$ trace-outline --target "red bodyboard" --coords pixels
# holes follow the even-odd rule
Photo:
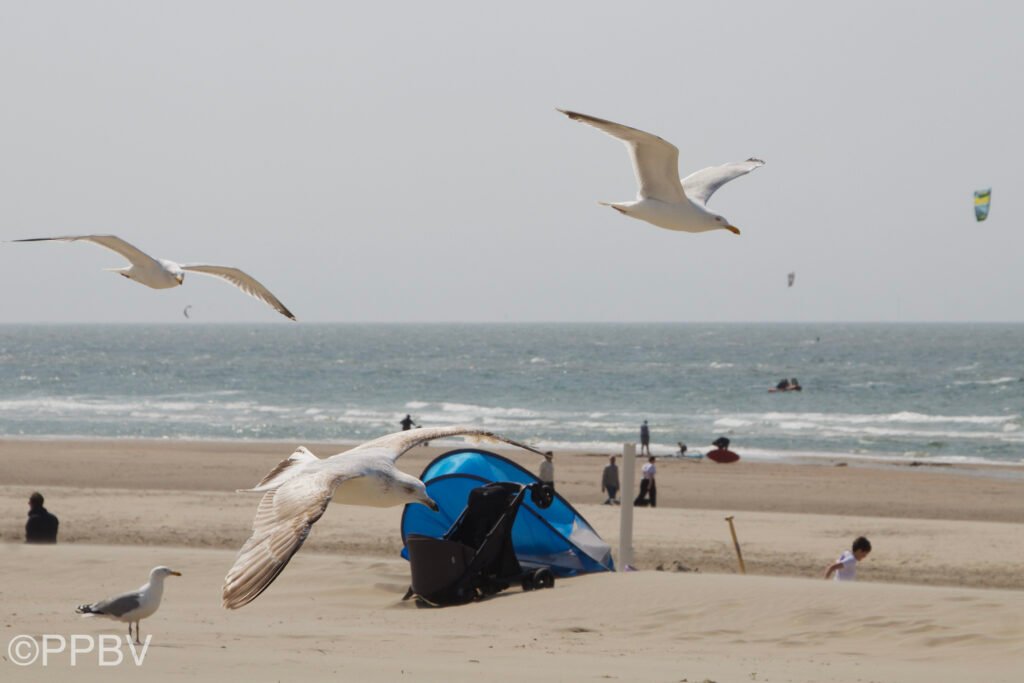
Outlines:
[[[718,449],[710,451],[706,455],[706,457],[711,460],[718,463],[732,463],[740,460],[740,456],[732,451],[724,449]]]

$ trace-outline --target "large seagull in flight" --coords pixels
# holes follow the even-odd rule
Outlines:
[[[625,215],[666,229],[696,233],[722,229],[738,235],[740,231],[724,217],[708,210],[706,204],[713,193],[724,184],[763,165],[764,161],[754,158],[699,170],[683,179],[679,177],[679,150],[671,143],[655,135],[627,126],[581,113],[558,109],[562,113],[576,121],[592,126],[625,143],[628,148],[639,188],[636,201],[611,203],[601,202]]]
[[[193,264],[181,265],[172,261],[154,258],[115,235],[82,235],[14,240],[14,242],[59,241],[88,241],[107,248],[119,254],[131,263],[128,267],[106,269],[153,289],[166,289],[183,285],[185,272],[196,272],[218,277],[234,285],[246,293],[264,302],[289,319],[296,320],[295,316],[265,287],[253,277],[239,269],[223,265]]]
[[[303,447],[281,462],[255,487],[244,491],[263,492],[252,526],[252,533],[239,552],[234,564],[226,575],[223,591],[223,606],[230,609],[242,607],[258,597],[277,577],[300,547],[331,501],[344,504],[383,507],[419,503],[437,511],[438,506],[427,494],[422,481],[395,468],[395,461],[410,449],[426,442],[453,436],[467,436],[503,442],[541,454],[539,450],[485,430],[466,426],[421,428],[394,433],[372,440],[345,452],[321,459]]]

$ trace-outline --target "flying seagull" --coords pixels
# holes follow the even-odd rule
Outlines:
[[[107,248],[121,255],[131,263],[129,267],[105,269],[154,289],[166,289],[182,285],[186,271],[201,273],[218,277],[234,285],[246,293],[264,302],[289,319],[295,320],[295,316],[267,289],[255,279],[240,269],[221,265],[193,264],[181,265],[172,261],[152,257],[115,235],[81,235],[71,236],[12,240],[16,242],[60,241],[70,242],[77,241],[88,241]]]
[[[168,576],[181,576],[181,573],[164,566],[159,566],[152,569],[149,575],[149,582],[135,591],[122,594],[95,603],[80,605],[75,612],[86,617],[101,616],[128,623],[130,638],[132,634],[132,623],[135,623],[135,643],[139,643],[139,621],[153,615],[160,606],[164,587],[164,579]]]
[[[302,446],[288,458],[282,461],[253,488],[243,491],[264,492],[253,522],[251,535],[240,550],[234,564],[226,575],[223,591],[223,606],[230,609],[240,608],[258,597],[277,577],[308,536],[312,526],[324,513],[332,499],[337,503],[378,507],[386,507],[419,502],[437,512],[438,506],[427,494],[423,482],[395,468],[395,461],[410,449],[425,442],[452,436],[469,436],[511,444],[539,454],[539,450],[487,431],[465,425],[435,428],[420,428],[393,433],[365,443],[345,452],[321,459]]]
[[[624,142],[628,147],[639,189],[636,202],[599,202],[627,216],[648,222],[665,229],[695,233],[724,229],[738,235],[740,231],[725,218],[708,210],[705,205],[713,193],[726,183],[763,165],[764,161],[754,158],[699,170],[680,180],[679,175],[678,148],[658,136],[624,125],[572,111],[557,110],[574,120],[594,127]]]

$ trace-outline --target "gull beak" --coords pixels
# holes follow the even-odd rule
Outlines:
[[[180,572],[176,571],[172,571],[171,570],[170,575],[177,576],[182,576],[182,574]]]
[[[428,497],[425,497],[418,502],[420,502],[435,512],[439,512],[439,507],[435,501]]]
[[[728,225],[724,228],[736,235],[740,235],[741,234],[740,229],[736,227],[731,225]]]
[[[184,276],[184,274],[179,274],[175,277],[180,286],[181,285],[183,284]]]

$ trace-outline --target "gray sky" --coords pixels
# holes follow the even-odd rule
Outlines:
[[[638,321],[1024,320],[1024,148],[1023,5],[1011,3],[728,3],[640,2],[516,3],[18,2],[2,0],[0,12],[0,239],[100,232],[117,234],[159,258],[240,266],[262,281],[303,321]],[[187,303],[195,321],[288,321],[226,284],[195,274],[176,290],[152,291],[99,269],[124,264],[120,257],[92,244],[0,244],[0,322],[179,321]],[[720,190],[709,205],[743,230],[743,235],[674,233],[621,216],[596,201],[633,199],[635,184],[623,144],[555,113],[554,107],[571,108],[654,132],[679,146],[682,176],[705,166],[759,155],[768,165]],[[980,225],[973,218],[972,191],[993,186],[991,218]],[[790,270],[797,271],[796,287],[785,288]]]

